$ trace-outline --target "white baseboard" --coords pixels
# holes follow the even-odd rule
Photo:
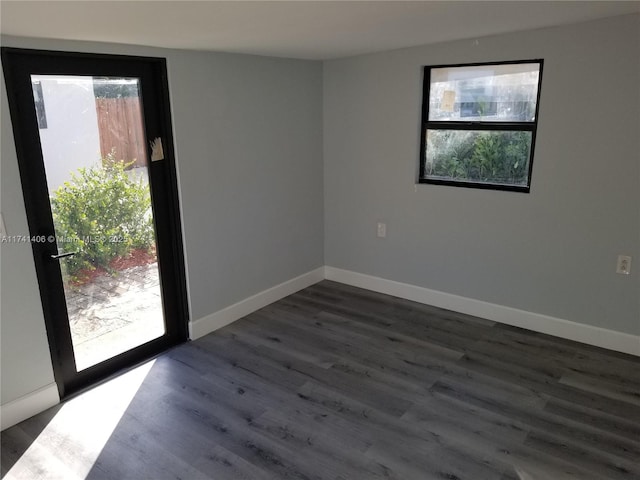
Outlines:
[[[0,407],[1,430],[8,428],[59,403],[60,401],[58,389],[56,383],[52,383],[37,390],[8,403]]]
[[[325,278],[334,281],[446,309],[518,327],[612,350],[640,356],[640,336],[615,331],[495,304],[403,283],[332,267],[325,267]]]
[[[232,305],[195,321],[190,323],[190,338],[194,340],[214,331],[235,321],[261,308],[279,300],[298,291],[308,287],[324,279],[324,267],[321,267],[270,288]]]

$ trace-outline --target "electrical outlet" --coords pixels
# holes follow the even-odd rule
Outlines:
[[[630,256],[620,255],[619,255],[617,260],[617,264],[616,273],[621,274],[630,274],[631,268],[631,262],[632,258]]]
[[[380,221],[377,225],[377,237],[382,238],[386,237],[386,224],[381,222]]]

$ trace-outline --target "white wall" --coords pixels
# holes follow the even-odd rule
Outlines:
[[[558,318],[636,335],[640,334],[640,18],[634,15],[576,25],[425,46],[326,62],[324,68],[325,249],[325,262],[329,266]],[[531,193],[527,194],[415,184],[418,170],[422,69],[423,65],[527,59],[545,59]],[[634,256],[633,273],[627,276],[614,273],[618,253]],[[377,221],[387,222],[387,239],[376,238]]]
[[[250,296],[315,269],[323,265],[322,106],[322,63],[227,54],[201,53],[136,47],[2,37],[2,46],[156,56],[167,58],[182,210],[191,320],[196,321]],[[1,348],[2,405],[24,397],[51,383],[53,378],[31,249],[29,245],[2,245]],[[1,207],[10,235],[27,234],[27,226],[4,84],[2,88],[2,172]]]
[[[43,314],[31,247],[28,243],[0,243],[0,390],[2,405],[29,393],[34,392],[54,382],[53,372],[44,323]],[[4,78],[2,73],[0,80],[0,126],[1,130],[0,145],[0,195],[1,201],[0,206],[8,235],[28,235],[28,229],[13,138],[9,116]]]
[[[99,165],[101,156],[97,114],[92,77],[75,77],[72,83],[66,79],[55,76],[34,75],[32,79],[41,81],[47,124],[47,128],[39,130],[49,192],[53,192],[66,181],[71,179],[70,172],[76,172],[79,168]]]

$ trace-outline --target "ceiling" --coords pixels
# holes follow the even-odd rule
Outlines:
[[[119,43],[185,49],[220,51],[308,59],[330,59],[392,49],[586,21],[640,11],[640,2],[594,1],[280,1],[12,1],[1,0],[0,5],[0,32],[7,35]]]

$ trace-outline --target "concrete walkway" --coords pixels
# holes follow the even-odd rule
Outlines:
[[[79,371],[155,338],[164,334],[164,325],[157,262],[146,265],[134,267],[117,272],[113,276],[103,275],[80,287],[66,287],[67,305],[77,368]]]

